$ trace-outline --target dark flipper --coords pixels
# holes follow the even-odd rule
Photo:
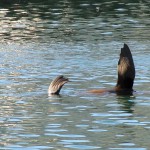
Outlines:
[[[126,89],[127,90],[132,90],[133,85],[135,76],[135,69],[133,60],[131,52],[129,48],[125,43],[123,48],[121,48],[120,60],[119,58],[118,65],[118,78],[116,88],[122,90]]]
[[[69,80],[63,76],[61,75],[59,76],[52,81],[50,85],[48,90],[48,94],[54,94],[58,95],[60,91],[64,84],[68,82]]]

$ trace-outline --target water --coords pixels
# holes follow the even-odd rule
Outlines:
[[[149,18],[150,16],[149,1],[140,1],[136,0],[131,3],[130,1],[90,1],[86,0],[76,1],[67,0],[53,1],[14,1],[9,0],[0,2],[0,70],[1,70],[0,83],[0,149],[11,150],[35,150],[56,149],[67,150],[74,149],[85,150],[94,149],[127,150],[148,150],[150,147],[149,139],[150,127],[150,114],[149,110],[150,106],[150,71],[149,60],[150,56],[149,49],[150,45],[149,41],[150,23]],[[87,94],[86,90],[97,88],[112,87],[116,84],[117,76],[117,70],[116,68],[119,55],[123,43],[127,43],[132,51],[136,69],[136,76],[134,88],[137,92],[132,96],[116,96],[115,94],[95,95]],[[48,97],[47,92],[49,84],[53,78],[61,74],[69,78],[72,82],[65,85],[61,92],[61,96]]]

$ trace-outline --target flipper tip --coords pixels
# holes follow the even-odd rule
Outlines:
[[[51,82],[51,83],[48,90],[48,94],[51,95],[59,95],[61,89],[65,83],[69,82],[69,79],[64,77],[65,76],[61,75],[57,77]]]

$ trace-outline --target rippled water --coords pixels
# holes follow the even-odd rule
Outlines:
[[[85,150],[94,149],[127,150],[148,150],[150,147],[149,139],[150,131],[150,69],[149,61],[150,55],[149,49],[150,45],[150,20],[149,22],[150,13],[149,8],[150,4],[148,0],[142,1],[135,0],[131,3],[130,1],[100,1],[96,0],[92,1],[85,0],[75,1],[71,0],[47,1],[22,1],[1,0],[0,5],[0,70],[1,70],[0,83],[0,149],[11,150],[27,150],[58,149],[65,150],[74,149]],[[131,49],[135,63],[136,69],[136,77],[134,87],[136,91],[133,96],[118,96],[114,94],[98,95],[91,95],[86,93],[86,90],[95,88],[112,87],[116,84],[117,72],[116,68],[119,55],[123,43],[127,43]],[[61,92],[61,96],[48,97],[47,92],[49,84],[53,78],[61,74],[70,78],[71,82],[65,85]]]

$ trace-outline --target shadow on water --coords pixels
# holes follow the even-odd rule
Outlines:
[[[129,113],[133,113],[134,112],[134,108],[133,108],[135,104],[134,100],[135,98],[135,96],[131,94],[132,95],[117,95],[117,98],[118,104],[121,104],[120,109]]]

